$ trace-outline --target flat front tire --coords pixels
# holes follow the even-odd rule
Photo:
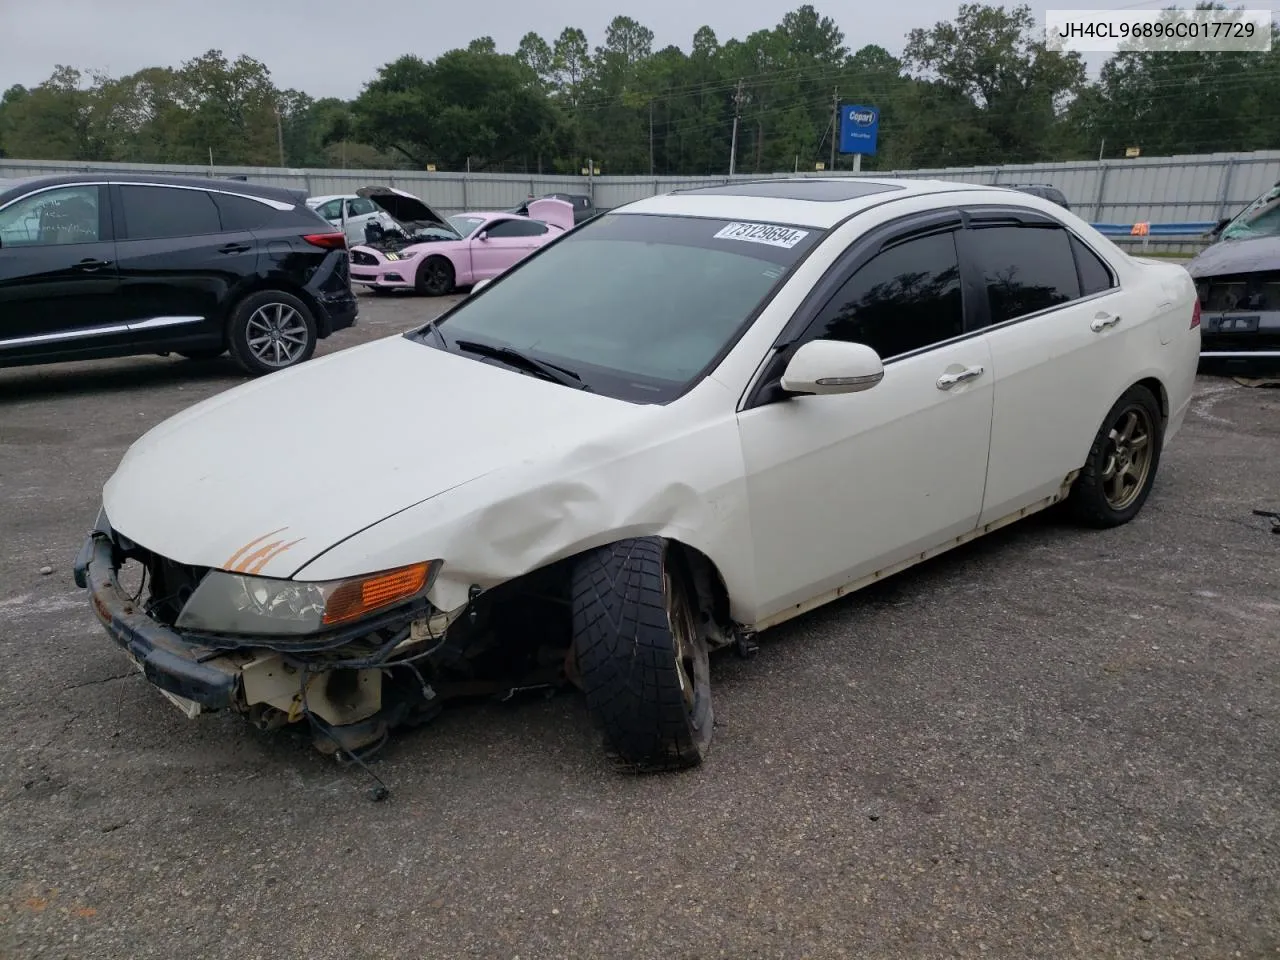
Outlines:
[[[242,300],[232,312],[228,338],[233,359],[250,375],[257,376],[292,367],[306,361],[314,354],[318,340],[316,324],[309,308],[297,297],[287,292],[268,290],[251,294]]]
[[[1108,413],[1096,436],[1081,474],[1077,479],[1067,501],[1067,507],[1078,522],[1094,528],[1110,528],[1129,522],[1140,512],[1154,483],[1163,444],[1163,420],[1158,401],[1145,386],[1135,385],[1123,394]]]
[[[602,728],[607,749],[624,766],[640,773],[684,769],[700,764],[708,751],[714,726],[709,677],[709,648],[697,624],[689,576],[677,551],[659,537],[622,540],[584,555],[576,564],[571,577],[572,641],[577,673],[593,717]]]

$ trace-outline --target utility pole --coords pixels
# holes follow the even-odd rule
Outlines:
[[[729,171],[730,178],[734,175],[736,167],[736,160],[737,138],[739,125],[741,104],[743,99],[743,81],[740,77],[734,97],[735,112],[734,116]]]
[[[279,154],[279,163],[280,167],[285,167],[285,162],[284,141],[283,136],[281,111],[276,105],[275,112],[277,123],[278,146]]]
[[[654,175],[654,137],[653,114],[653,99],[649,100],[649,142],[650,164],[650,176]]]
[[[830,168],[833,172],[836,168],[836,154],[837,144],[839,137],[839,100],[838,87],[836,87],[833,92],[832,136],[831,149],[831,161]]]

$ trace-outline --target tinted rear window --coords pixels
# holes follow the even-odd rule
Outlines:
[[[1110,288],[1113,284],[1109,270],[1096,254],[1074,236],[1071,236],[1071,243],[1077,265],[1080,280],[1082,296],[1088,296]]]
[[[226,230],[247,230],[268,225],[275,210],[262,203],[242,197],[222,194],[213,194],[213,199],[220,213],[222,228]]]
[[[997,324],[1079,298],[1079,281],[1067,231],[1058,227],[997,226],[974,228],[971,232],[971,239],[985,277],[992,323]]]
[[[209,193],[199,190],[168,187],[121,185],[120,190],[126,238],[132,240],[189,237],[220,233],[222,227],[218,209]]]

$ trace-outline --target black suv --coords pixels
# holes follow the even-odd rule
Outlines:
[[[249,374],[263,374],[302,363],[313,355],[318,340],[355,323],[359,307],[350,285],[345,236],[307,207],[301,192],[234,181],[115,173],[70,175],[0,181],[0,367],[131,355],[176,353],[187,358],[213,358],[228,351]]]

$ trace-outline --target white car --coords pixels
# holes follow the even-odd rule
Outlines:
[[[452,697],[571,682],[582,688],[612,752],[634,770],[697,765],[712,740],[709,652],[729,646],[749,655],[757,633],[1054,504],[1097,528],[1128,523],[1140,510],[1189,406],[1199,351],[1199,302],[1184,268],[1129,256],[1071,212],[1032,195],[991,187],[924,180],[776,179],[681,191],[620,207],[556,240],[433,322],[221,393],[155,427],[132,446],[103,490],[103,509],[76,565],[98,616],[152,682],[191,715],[209,707],[241,711],[263,726],[308,721],[319,743],[357,755],[399,723],[427,717]],[[144,566],[149,590],[137,601],[118,582],[120,569]]]
[[[395,220],[366,197],[355,194],[325,195],[307,198],[306,204],[333,225],[343,229],[349,246],[366,243],[368,225],[373,224],[382,232],[391,233],[399,230]]]

